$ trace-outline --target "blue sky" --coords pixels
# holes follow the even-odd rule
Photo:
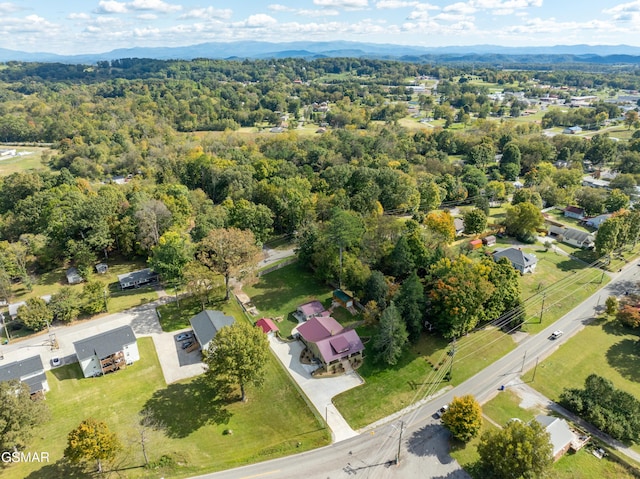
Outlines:
[[[563,44],[624,44],[640,46],[640,0],[623,2],[614,0],[470,0],[463,1],[421,0],[258,0],[214,1],[188,0],[0,0],[0,48],[66,54],[91,53],[136,46],[179,46],[215,41],[256,40],[278,42],[305,40],[317,41],[342,40],[427,46],[494,44],[510,46],[539,46]]]

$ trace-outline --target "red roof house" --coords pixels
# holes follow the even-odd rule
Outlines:
[[[333,318],[329,316],[321,316],[312,318],[297,328],[301,340],[329,371],[335,370],[343,360],[356,361],[361,361],[364,348],[363,344],[355,330],[346,330]]]
[[[260,318],[254,325],[262,329],[264,333],[268,335],[279,331],[279,329],[275,324],[270,318]]]

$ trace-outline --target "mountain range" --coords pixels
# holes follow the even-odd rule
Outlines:
[[[72,55],[61,55],[45,52],[28,52],[4,49],[0,48],[0,62],[17,61],[41,62],[82,63],[91,64],[100,61],[128,58],[147,58],[163,60],[190,60],[196,58],[229,59],[258,59],[294,57],[298,58],[357,57],[419,61],[481,61],[485,60],[511,62],[528,62],[536,58],[554,63],[564,62],[613,63],[640,63],[640,47],[625,45],[568,45],[520,47],[511,47],[492,45],[429,47],[353,42],[343,41],[274,43],[254,41],[240,41],[236,42],[214,42],[178,47],[136,47],[125,49],[116,49],[108,52]]]

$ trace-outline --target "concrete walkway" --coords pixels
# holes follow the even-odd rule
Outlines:
[[[338,442],[358,435],[348,424],[332,403],[332,398],[338,394],[364,383],[361,377],[354,371],[334,377],[316,378],[312,377],[311,372],[317,367],[301,364],[299,357],[305,346],[299,341],[285,342],[275,337],[270,337],[270,346],[278,358],[317,410],[319,414],[323,416],[332,432],[333,442]]]

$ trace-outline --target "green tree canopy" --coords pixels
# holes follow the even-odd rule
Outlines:
[[[26,327],[34,331],[40,331],[50,324],[53,318],[53,313],[52,311],[44,300],[36,297],[27,299],[25,305],[19,307],[17,312],[20,320]]]
[[[373,339],[373,348],[374,354],[377,360],[388,365],[395,365],[402,354],[403,351],[408,342],[408,333],[398,310],[392,301],[389,306],[382,312],[378,329]]]
[[[29,386],[25,383],[18,380],[0,382],[0,417],[0,452],[10,451],[15,448],[20,449],[27,445],[34,428],[48,419],[49,415],[48,409],[45,401],[32,399]]]
[[[480,459],[480,464],[486,476],[496,479],[532,479],[544,477],[553,463],[552,448],[550,437],[541,424],[534,420],[527,424],[517,420],[512,420],[502,429],[495,431],[488,431],[483,434],[477,448]]]
[[[151,256],[149,260],[149,266],[168,284],[179,284],[183,278],[183,270],[186,264],[193,260],[194,256],[194,249],[192,244],[188,235],[173,231],[168,231],[159,238],[158,243],[151,248]]]
[[[505,219],[504,221],[507,233],[514,236],[518,239],[522,241],[532,242],[535,238],[536,230],[542,226],[544,219],[539,209],[534,205],[528,202],[524,202],[507,208]]]
[[[483,211],[477,208],[475,208],[465,213],[463,218],[465,233],[470,234],[477,234],[482,233],[485,229],[487,225],[487,217]]]
[[[260,386],[265,378],[269,347],[267,338],[260,328],[254,327],[244,322],[236,322],[230,326],[225,326],[219,331],[211,342],[205,358],[205,363],[208,367],[207,376],[213,383],[237,384],[240,388],[242,402],[246,401],[246,386],[250,384]]]
[[[395,298],[395,303],[400,314],[406,325],[410,340],[415,342],[419,338],[423,328],[423,324],[426,306],[424,296],[424,289],[416,272],[412,271],[407,278],[403,281]]]

